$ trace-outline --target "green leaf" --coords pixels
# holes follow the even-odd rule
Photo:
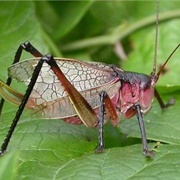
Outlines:
[[[64,36],[74,28],[74,27],[81,19],[91,5],[93,1],[89,0],[85,2],[81,1],[75,2],[70,1],[68,2],[64,2],[62,1],[61,3],[57,2],[50,2],[52,1],[46,2],[36,2],[37,10],[38,15],[41,20],[42,25],[45,30],[50,34],[52,38],[56,41],[63,37]]]
[[[14,176],[17,165],[17,162],[18,154],[12,151],[12,152],[9,153],[5,156],[1,157],[0,164],[1,168],[0,169],[0,179],[4,180],[5,179],[12,179]]]
[[[179,93],[180,88],[179,73],[179,49],[174,55],[166,67],[168,71],[162,75],[157,85],[158,89],[166,103],[171,97],[175,98],[176,104],[165,111],[161,110],[156,100],[154,101],[151,111],[144,117],[148,140],[153,144],[148,144],[151,150],[156,145],[156,141],[168,144],[155,147],[155,157],[151,159],[147,158],[141,153],[142,149],[138,124],[136,117],[129,120],[122,120],[116,129],[109,124],[105,125],[105,151],[101,154],[94,154],[94,148],[96,147],[98,136],[98,129],[87,128],[83,125],[74,125],[68,124],[58,119],[45,120],[32,116],[29,111],[25,110],[14,132],[6,152],[0,159],[0,179],[87,179],[153,179],[157,177],[160,179],[179,179],[180,173],[179,168],[180,151],[179,136],[180,126],[178,114],[180,98]],[[7,69],[12,62],[14,55],[19,44],[27,40],[32,42],[31,43],[45,55],[50,49],[56,56],[63,52],[63,56],[72,57],[86,58],[121,65],[127,70],[140,72],[148,74],[151,72],[153,62],[155,25],[150,23],[149,26],[141,26],[135,31],[129,31],[122,43],[128,59],[123,63],[114,51],[114,43],[112,37],[119,35],[121,31],[125,32],[129,30],[128,27],[156,13],[156,2],[123,1],[95,2],[34,2],[30,1],[28,2],[0,2],[0,78],[5,81],[7,74]],[[167,20],[160,23],[159,35],[158,62],[157,66],[161,65],[179,42],[179,19],[172,19],[172,17]],[[2,143],[7,134],[9,127],[18,108],[6,102],[0,121],[0,143]],[[160,4],[160,12],[179,11],[180,6],[178,2],[162,1]],[[94,44],[89,43],[85,50],[84,48],[76,48],[66,51],[62,48],[76,40],[83,42],[85,38],[92,40]],[[14,83],[13,87],[23,93],[26,87],[20,83]],[[103,37],[110,34],[105,44],[100,44],[97,36]],[[33,57],[27,53],[23,53],[22,59]]]
[[[151,27],[134,34],[133,34],[131,38],[133,42],[134,50],[130,55],[128,59],[124,64],[123,68],[128,70],[131,71],[142,72],[140,73],[150,74],[152,70],[154,57],[154,42],[153,42],[155,35],[154,29]],[[180,20],[179,19],[177,20],[173,20],[159,25],[159,36],[157,56],[157,72],[160,67],[170,55],[175,48],[179,43],[180,41],[179,39],[180,33],[177,28],[180,24]],[[172,57],[166,66],[166,72],[160,76],[159,80],[157,84],[158,85],[164,85],[168,86],[173,85],[177,85],[180,83],[176,75],[180,73],[180,69],[178,66],[179,62],[179,58],[178,57],[180,50],[178,49]],[[145,36],[146,34],[146,38],[142,41],[142,36]]]
[[[0,75],[4,80],[7,75],[7,67],[9,67],[13,61],[13,57],[14,57],[16,51],[20,44],[26,41],[30,41],[38,48],[42,53],[47,52],[48,49],[47,46],[43,46],[44,42],[42,38],[42,32],[41,27],[35,16],[35,8],[34,3],[30,2],[20,2],[16,1],[18,2],[0,2],[1,7],[0,8],[1,9],[0,16],[0,45],[1,43],[0,53],[1,61],[0,59],[1,64],[1,68]],[[24,58],[31,57],[28,53],[24,56],[25,52],[22,59]]]
[[[89,153],[83,155],[63,162],[62,161],[54,163],[45,161],[40,163],[36,160],[27,161],[21,164],[19,168],[19,174],[24,175],[25,172],[27,174],[26,179],[30,179],[37,178],[37,175],[44,179],[48,179],[53,177],[53,179],[107,179],[111,178],[116,179],[150,179],[158,176],[159,179],[164,179],[172,177],[178,180],[180,172],[180,165],[179,161],[180,155],[180,151],[179,153],[180,146],[173,146],[161,145],[157,149],[156,155],[153,159],[145,158],[139,151],[140,146],[138,145],[131,146],[122,148],[114,148],[106,150],[103,154],[99,154]],[[33,169],[29,168],[33,166]],[[38,169],[35,171],[33,170]]]

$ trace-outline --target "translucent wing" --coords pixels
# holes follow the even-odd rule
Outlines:
[[[67,78],[71,83],[85,98],[93,108],[99,107],[99,92],[102,90],[107,91],[110,97],[114,96],[120,87],[120,83],[117,78],[114,77],[112,68],[107,65],[100,63],[91,63],[83,62],[71,59],[55,58],[56,61],[60,68]],[[36,110],[40,112],[44,118],[59,118],[68,117],[76,115],[76,113],[72,105],[64,88],[61,84],[48,65],[44,64],[31,95],[31,97],[35,99],[37,107]],[[8,70],[9,76],[25,83],[28,84],[32,75],[34,68],[39,60],[40,59],[29,59],[15,64],[11,66]]]

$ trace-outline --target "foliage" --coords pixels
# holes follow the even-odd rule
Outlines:
[[[167,66],[167,70],[162,76],[157,85],[157,88],[161,94],[162,98],[166,101],[173,97],[176,99],[176,104],[165,111],[161,111],[156,99],[151,110],[145,117],[145,122],[149,144],[151,148],[155,147],[155,157],[151,159],[144,157],[141,152],[140,134],[136,117],[129,120],[122,119],[118,127],[114,128],[109,124],[105,125],[105,136],[106,148],[104,154],[94,154],[93,150],[96,146],[97,140],[97,129],[92,129],[81,126],[76,126],[57,120],[42,120],[29,115],[29,112],[24,112],[8,147],[8,151],[4,156],[0,158],[0,179],[107,179],[157,179],[167,179],[169,178],[178,179],[180,175],[180,124],[178,111],[180,107],[180,82],[178,77],[180,73],[179,51],[177,51]],[[67,2],[48,2],[44,1],[38,2],[0,2],[0,70],[0,78],[5,81],[7,74],[7,67],[11,64],[16,50],[20,43],[28,40],[44,54],[50,52],[56,56],[70,57],[78,59],[100,61],[118,65],[129,71],[135,71],[149,74],[152,69],[154,49],[155,21],[156,6],[156,2],[128,1],[129,2],[121,1],[92,1]],[[165,14],[163,21],[160,21],[159,32],[158,61],[158,67],[164,62],[173,50],[180,43],[179,35],[180,20],[175,18],[180,16],[180,5],[178,1],[171,2],[165,1],[161,1],[160,6],[160,12]],[[6,135],[17,108],[10,104],[6,103],[0,122],[0,141],[1,143]],[[125,61],[119,58],[113,49],[120,41],[128,57]],[[21,83],[14,83],[12,86],[21,91],[25,88]],[[24,53],[22,59],[32,57],[28,53]],[[156,141],[161,143],[156,146]],[[151,17],[149,22],[148,19],[149,15]]]

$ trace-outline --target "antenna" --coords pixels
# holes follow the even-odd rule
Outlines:
[[[159,78],[159,77],[163,70],[165,66],[175,52],[180,46],[180,44],[177,45],[177,46],[169,56],[165,62],[161,67],[157,74],[157,75],[154,76],[154,79],[156,83],[157,81]]]
[[[157,13],[156,11],[156,27],[155,36],[155,40],[154,47],[155,45],[154,56],[154,60],[153,69],[151,73],[151,79],[154,79],[156,75],[156,71],[157,57],[158,42],[158,35],[159,21],[159,0],[157,0],[157,4],[156,9]]]
[[[157,58],[158,42],[158,32],[159,28],[158,30],[159,26],[159,0],[157,0],[157,9],[156,20],[156,24],[155,39],[155,45],[154,58],[154,62],[153,69],[150,76],[151,76],[151,83],[152,85],[156,83],[158,81],[159,77],[163,70],[165,66],[175,52],[180,46],[180,44],[177,45],[177,46],[170,55],[165,62],[161,67],[157,74],[156,75],[157,63]]]

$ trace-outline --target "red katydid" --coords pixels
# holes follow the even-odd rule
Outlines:
[[[99,141],[95,152],[102,152],[104,147],[103,132],[103,125],[110,119],[114,126],[118,124],[120,116],[123,115],[126,119],[136,115],[139,121],[143,147],[143,153],[147,156],[152,156],[153,152],[148,149],[144,124],[143,119],[143,113],[146,113],[151,107],[152,102],[155,95],[161,107],[165,108],[173,103],[171,102],[164,104],[154,86],[156,83],[164,67],[174,52],[178,49],[180,45],[176,47],[159,71],[160,72],[156,73],[156,58],[155,58],[153,70],[150,76],[139,73],[125,71],[114,66],[101,63],[89,63],[71,59],[61,58],[55,58],[49,54],[44,56],[34,47],[29,42],[25,42],[19,46],[12,66],[8,69],[9,73],[9,77],[6,83],[0,81],[0,93],[3,98],[0,105],[0,110],[2,110],[4,99],[19,105],[19,108],[6,137],[1,147],[1,155],[6,150],[11,137],[23,111],[24,108],[32,109],[36,113],[40,113],[43,118],[58,118],[70,123],[77,124],[83,123],[88,127],[99,127]],[[12,77],[29,85],[24,95],[18,92],[10,87]],[[31,53],[35,58],[19,62],[23,50]]]

